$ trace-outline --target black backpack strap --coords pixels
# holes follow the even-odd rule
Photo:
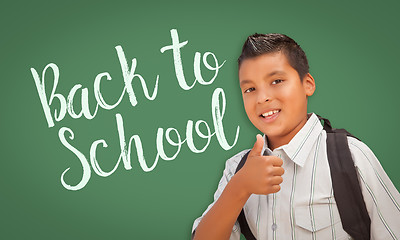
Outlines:
[[[235,171],[235,175],[244,165],[251,150],[249,150],[242,158],[238,165],[237,166],[236,170]]]
[[[347,136],[355,137],[345,130],[343,129],[332,129],[329,120],[319,117],[320,119],[324,120],[324,128],[327,133],[327,151],[335,200],[337,204],[338,210],[341,218],[343,229],[356,240],[361,239],[370,239],[370,227],[371,223],[362,194],[357,174],[348,144]]]
[[[316,114],[320,121],[322,120],[324,122],[323,129],[328,133],[342,133],[346,134],[346,135],[357,139],[361,141],[360,139],[356,137],[346,130],[344,129],[340,129],[332,128],[331,124],[329,120],[320,116]]]
[[[237,219],[237,222],[238,220],[240,226],[241,232],[245,237],[248,240],[256,240],[256,239],[251,231],[246,219],[243,207]],[[235,173],[236,174],[244,165],[250,152],[249,150],[242,158],[237,167]]]

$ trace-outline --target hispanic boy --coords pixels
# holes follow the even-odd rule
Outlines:
[[[307,113],[307,100],[315,91],[315,82],[309,71],[308,61],[304,52],[294,40],[283,34],[255,34],[247,38],[238,61],[240,86],[247,115],[253,125],[263,133],[263,138],[259,133],[244,165],[235,175],[237,165],[248,150],[244,150],[228,160],[214,197],[214,201],[194,223],[192,232],[195,239],[240,239],[240,227],[236,219],[243,208],[250,230],[256,239],[351,239],[350,235],[344,231],[334,196],[327,155],[326,132],[315,113]],[[384,171],[374,154],[365,144],[353,137],[347,137],[349,147],[357,173],[362,193],[371,223],[370,233],[371,239],[400,239],[400,195]]]

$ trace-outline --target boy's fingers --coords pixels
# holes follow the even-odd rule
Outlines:
[[[281,167],[283,164],[283,160],[281,158],[277,157],[272,157],[272,165],[277,167]]]
[[[280,185],[274,185],[270,188],[272,188],[271,193],[275,193],[279,192],[281,188]]]
[[[249,154],[249,156],[262,156],[262,149],[264,144],[264,140],[262,136],[259,134],[258,133],[256,137],[257,139],[252,149]]]
[[[282,183],[283,182],[283,178],[280,176],[273,176],[275,177],[271,178],[270,182],[275,185],[278,185]]]
[[[284,173],[285,172],[283,168],[281,167],[274,167],[273,171],[273,175],[278,176],[282,176]]]

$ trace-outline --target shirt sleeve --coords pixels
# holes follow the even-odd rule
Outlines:
[[[399,222],[400,218],[400,195],[396,188],[387,175],[376,157],[369,147],[357,139],[349,137],[349,146],[358,174],[362,192],[364,199],[371,221],[371,239],[398,239],[400,236],[400,226]]]
[[[248,150],[242,150],[244,151],[240,152],[226,161],[225,168],[223,172],[223,175],[219,182],[218,187],[215,193],[214,194],[214,199],[213,203],[211,203],[203,213],[201,217],[197,218],[194,222],[192,229],[192,238],[193,240],[194,232],[202,219],[207,212],[211,209],[216,201],[217,201],[224,190],[226,186],[232,177],[235,173],[236,168],[242,158]],[[240,234],[241,236],[239,223],[236,221],[234,225],[231,233],[230,240],[240,240]]]

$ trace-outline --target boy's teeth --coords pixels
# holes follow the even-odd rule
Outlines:
[[[261,115],[265,116],[263,117],[267,117],[275,113],[279,112],[279,110],[274,110],[272,111],[267,112]]]

